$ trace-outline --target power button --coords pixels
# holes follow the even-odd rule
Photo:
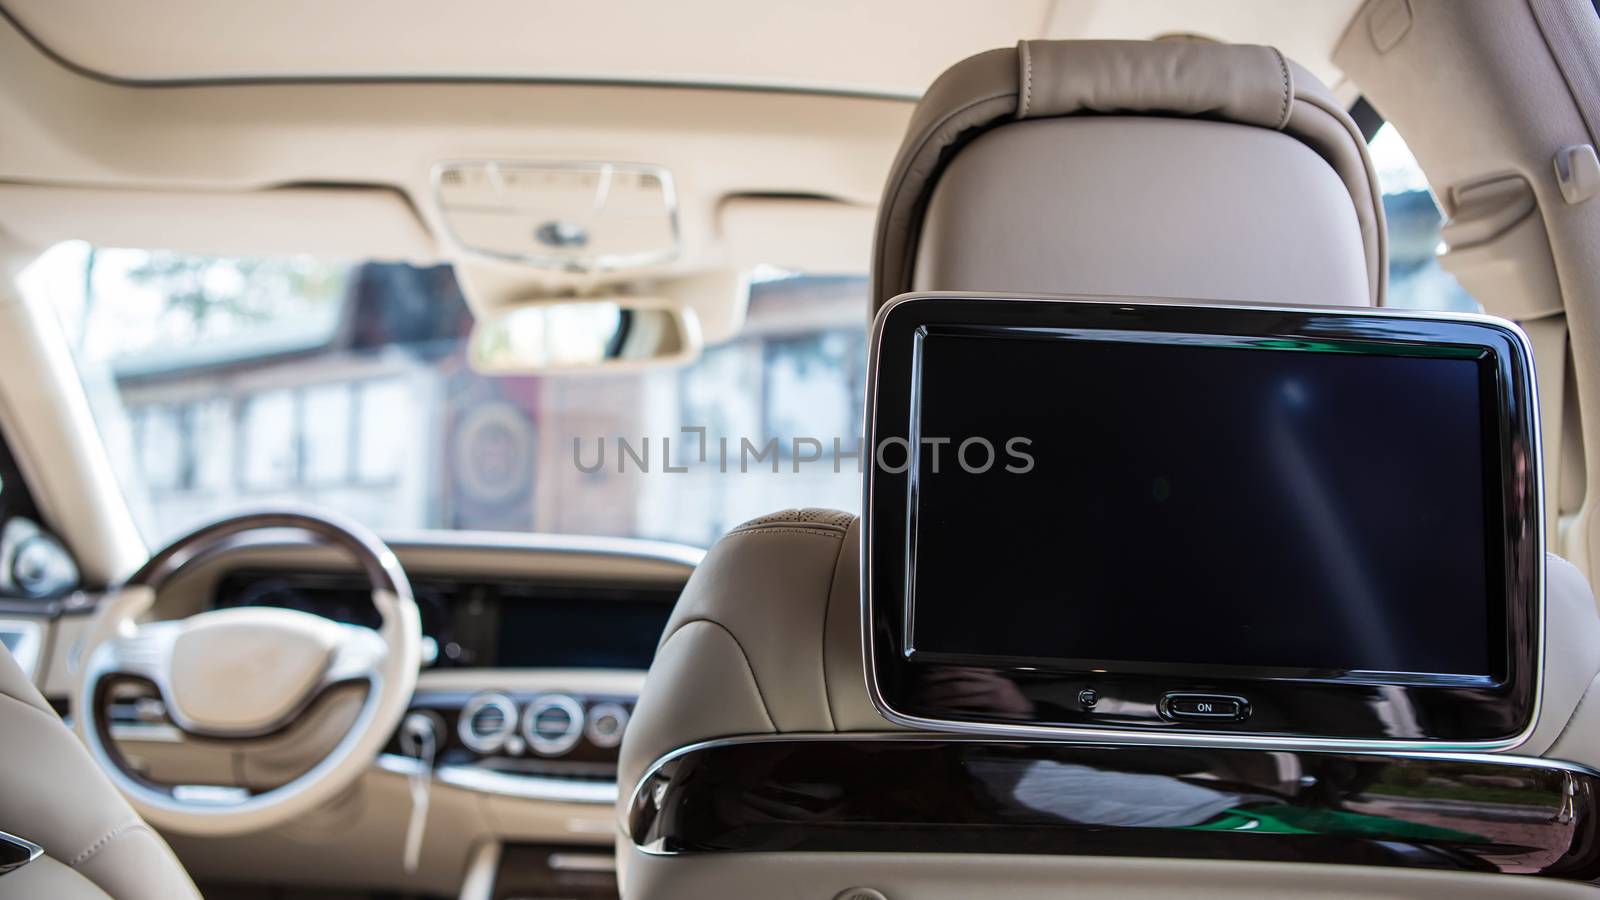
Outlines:
[[[1248,717],[1250,709],[1248,702],[1245,698],[1233,695],[1194,693],[1169,693],[1162,697],[1158,705],[1158,710],[1163,717],[1171,720],[1194,721],[1241,721]]]

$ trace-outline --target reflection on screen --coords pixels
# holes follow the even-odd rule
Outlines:
[[[933,334],[921,346],[920,436],[952,440],[919,444],[912,645],[918,654],[1480,675],[1491,673],[1491,604],[1485,558],[1484,462],[1479,360]],[[965,467],[952,450],[969,437],[983,437],[999,449],[1014,437],[1027,438],[1032,470],[1006,471],[1005,456],[980,473],[984,455],[974,448]]]

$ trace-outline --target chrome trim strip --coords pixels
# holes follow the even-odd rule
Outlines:
[[[410,776],[414,774],[421,768],[421,764],[416,758],[394,753],[384,753],[379,755],[375,764],[377,769],[392,774],[403,776]]]
[[[437,780],[450,786],[521,799],[612,806],[618,800],[619,790],[616,783],[581,781],[541,776],[518,775],[462,765],[451,765],[438,768],[434,774]]]
[[[459,900],[492,900],[502,850],[500,842],[492,839],[479,844],[473,853],[459,893]]]
[[[192,785],[174,785],[171,790],[173,800],[180,803],[204,807],[233,808],[249,800],[252,795],[247,788],[235,786],[194,784]]]
[[[39,621],[19,618],[0,619],[0,634],[13,635],[17,638],[15,647],[9,651],[26,677],[31,679],[35,676],[43,641],[43,627]]]
[[[989,292],[936,291],[903,293],[889,300],[874,315],[870,340],[864,420],[869,456],[863,484],[859,585],[863,669],[869,696],[876,710],[891,723],[916,730],[1015,738],[1250,749],[1257,748],[1379,752],[1420,751],[1429,756],[1463,752],[1508,750],[1522,745],[1534,732],[1542,710],[1547,626],[1545,589],[1547,562],[1544,507],[1543,451],[1533,350],[1526,334],[1514,322],[1485,314],[1442,311],[1418,311],[1371,307],[1324,307],[1278,303],[1219,302],[1189,298],[1128,297],[1097,295],[1024,295]],[[891,709],[882,696],[873,665],[873,628],[870,620],[872,580],[868,539],[873,514],[872,493],[871,427],[878,396],[880,346],[887,315],[900,305],[924,299],[990,299],[1046,303],[1096,302],[1134,306],[1187,306],[1265,312],[1325,312],[1339,315],[1473,323],[1493,326],[1507,332],[1520,348],[1530,371],[1530,442],[1539,464],[1534,465],[1538,560],[1535,589],[1538,596],[1535,698],[1527,727],[1518,734],[1502,740],[1446,743],[1402,740],[1318,738],[1296,738],[1202,731],[1149,733],[1109,727],[1029,726],[950,721],[905,715]]]
[[[396,550],[457,549],[525,552],[530,551],[653,559],[693,568],[698,566],[706,554],[706,549],[672,542],[604,536],[472,531],[413,531],[384,532],[382,536],[387,544]]]
[[[7,856],[20,856],[20,858],[10,858],[0,857],[0,876],[10,873],[36,860],[43,855],[43,848],[35,843],[0,830],[0,845],[6,845]]]
[[[798,743],[845,741],[964,743],[993,743],[1015,745],[1055,745],[1075,743],[1091,743],[1100,747],[1144,746],[1155,742],[1125,739],[1134,735],[1120,735],[1121,740],[1095,741],[1069,741],[1014,737],[994,737],[961,733],[863,732],[834,732],[766,734],[704,740],[677,748],[662,755],[645,768],[629,792],[629,804],[618,809],[619,821],[637,804],[640,791],[663,766],[682,756],[707,749],[751,744],[783,742]],[[1436,752],[1385,750],[1345,750],[1331,751],[1309,747],[1309,752],[1339,752],[1353,755],[1517,766],[1574,773],[1600,778],[1600,769],[1566,760],[1498,753],[1440,751]],[[1159,745],[1180,749],[1185,747],[1169,743]],[[1207,746],[1228,748],[1221,744]],[[624,821],[623,832],[628,832]]]
[[[546,860],[548,865],[552,870],[593,873],[615,873],[617,869],[615,856],[608,853],[579,853],[569,852],[551,852]]]
[[[117,741],[171,743],[182,743],[184,739],[183,733],[176,726],[156,723],[127,723],[110,725],[110,736]]]
[[[593,805],[615,805],[619,795],[618,785],[613,782],[582,781],[545,776],[521,775],[491,770],[475,766],[454,764],[439,767],[433,771],[433,780],[451,787],[525,800]],[[421,764],[411,757],[385,753],[378,756],[377,767],[382,771],[403,776],[415,775]]]

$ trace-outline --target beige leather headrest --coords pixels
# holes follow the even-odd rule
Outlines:
[[[1385,286],[1386,249],[1380,196],[1360,132],[1322,84],[1273,48],[1192,42],[1024,41],[1018,47],[979,54],[953,66],[931,86],[916,111],[886,185],[876,233],[872,292],[875,306],[906,290],[1024,290],[1068,292],[1161,293],[1113,278],[1078,284],[1086,260],[1059,257],[1056,270],[1038,256],[1052,249],[1036,240],[989,240],[996,222],[1004,229],[1008,209],[1020,207],[1029,230],[1057,233],[1056,247],[1092,246],[1098,234],[1125,238],[1136,225],[1138,242],[1160,250],[1169,269],[1172,249],[1193,250],[1195,270],[1208,259],[1220,266],[1232,263],[1226,241],[1249,257],[1295,266],[1321,258],[1300,280],[1315,294],[1313,278],[1340,280],[1349,274],[1366,288],[1359,298],[1337,286],[1316,296],[1224,296],[1216,298],[1381,304]],[[1022,283],[940,284],[940,264],[918,258],[969,245],[982,247],[981,272],[1021,270]],[[935,196],[952,165],[981,146],[987,154],[981,193],[1003,195],[987,204],[969,188],[960,203],[939,204]],[[957,214],[985,224],[987,231],[968,227],[930,242],[924,228],[930,216]],[[1295,278],[1243,281],[1244,288],[1296,293]],[[1211,278],[1212,293],[1239,294],[1226,278]],[[1169,230],[1163,204],[1185,219]],[[1119,192],[1094,195],[1110,175]],[[1203,291],[1164,291],[1170,296],[1205,297]],[[1069,192],[1080,184],[1090,190],[1087,198]],[[1154,286],[1189,282],[1174,276]],[[1099,247],[1087,262],[1105,258]],[[1006,259],[1013,250],[1026,258]]]

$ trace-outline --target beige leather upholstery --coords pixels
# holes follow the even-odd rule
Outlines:
[[[1436,870],[1214,860],[1008,855],[999,858],[964,854],[752,853],[747,854],[636,858],[627,894],[661,900],[701,900],[705,898],[761,898],[765,900],[869,900],[862,888],[876,890],[892,900],[1081,900],[1098,897],[1119,900],[1392,900],[1593,900],[1597,890],[1591,886],[1555,879],[1460,873]],[[796,856],[809,857],[804,869],[797,866]]]
[[[832,510],[800,509],[776,513],[739,526],[713,546],[688,583],[669,622],[620,752],[619,782],[624,815],[632,788],[651,763],[674,750],[710,739],[756,735],[895,731],[875,710],[866,693],[861,652],[859,584],[860,525],[857,517]],[[654,857],[635,848],[624,833],[619,839],[618,860],[626,897],[651,899],[714,896],[827,897],[853,886],[871,886],[894,896],[1058,897],[1058,885],[1072,883],[1079,897],[1165,896],[1179,882],[1203,896],[1279,897],[1312,871],[1341,877],[1321,883],[1324,896],[1493,896],[1548,888],[1551,896],[1577,896],[1587,890],[1564,882],[1508,883],[1496,877],[1261,863],[1218,863],[1203,873],[1192,872],[1193,861],[993,858],[934,855],[847,856],[763,854],[702,857]],[[1570,563],[1552,555],[1547,560],[1548,643],[1543,707],[1538,728],[1518,753],[1556,757],[1600,767],[1600,622],[1588,582]],[[944,876],[929,877],[933,863],[954,867]],[[1028,878],[1016,878],[1019,865],[1028,866]]]
[[[1364,144],[1355,126],[1314,78],[1271,48],[1182,43],[1044,41],[981,54],[954,65],[925,93],[886,183],[876,235],[872,293],[875,307],[905,290],[1062,291],[1366,305],[1381,300],[1386,262],[1381,207]],[[793,510],[743,525],[715,546],[691,579],[668,628],[622,749],[620,780],[625,793],[650,761],[689,742],[738,734],[889,729],[866,698],[860,653],[857,589],[858,541],[850,517],[818,510]]]
[[[50,898],[54,900],[108,900],[109,896],[95,884],[68,866],[47,855],[0,879],[0,897],[19,900],[23,898]]]
[[[908,290],[1067,292],[1349,305],[1382,303],[1387,253],[1375,178],[1357,129],[1311,76],[1270,48],[1177,43],[1026,42],[1015,50],[992,51],[957,64],[933,85],[918,108],[885,189],[875,242],[872,296],[875,307]],[[740,526],[714,546],[688,583],[671,619],[620,752],[621,821],[632,789],[649,764],[668,752],[709,739],[749,735],[892,731],[865,695],[858,594],[860,526],[851,515],[821,510],[790,510]],[[617,855],[626,898],[725,895],[826,897],[853,887],[871,887],[891,896],[1064,896],[1169,896],[1178,885],[1206,896],[1279,896],[1314,883],[1319,896],[1485,896],[1544,888],[1479,876],[1253,863],[915,855],[758,854],[664,857],[637,850],[624,834]],[[1600,628],[1587,584],[1571,565],[1550,562],[1551,609],[1564,633],[1550,647],[1555,683],[1546,692],[1546,720],[1529,745],[1533,753],[1555,744],[1600,667]],[[1585,889],[1560,884],[1551,895],[1577,895]]]
[[[1546,577],[1546,645],[1540,715],[1532,736],[1515,752],[1574,761],[1600,769],[1600,619],[1595,610],[1595,596],[1585,576],[1571,563],[1552,554],[1547,556]]]
[[[908,289],[1091,293],[1358,305],[1382,302],[1386,261],[1381,205],[1360,133],[1313,78],[1270,48],[1181,43],[1025,42],[1017,48],[987,52],[957,64],[936,81],[917,108],[885,186],[875,239],[871,295],[875,308]],[[892,730],[867,700],[863,671],[858,598],[859,528],[851,516],[819,510],[793,510],[740,526],[713,547],[688,584],[670,622],[620,752],[623,821],[632,788],[650,763],[672,750],[712,738],[762,734]],[[618,850],[619,873],[627,897],[696,896],[712,868],[641,854],[624,835]],[[919,869],[915,861],[872,886],[890,892],[926,887],[906,873]],[[772,863],[759,869],[804,884],[827,865],[812,859],[784,875]],[[971,870],[999,881],[1007,864]]]
[[[117,900],[181,900],[200,896],[164,840],[140,819],[93,762],[75,735],[65,726],[7,653],[0,649],[0,830],[32,841],[45,849],[44,857],[0,878],[0,900],[38,900],[42,898],[113,898]]]
[[[625,797],[649,764],[671,750],[709,738],[744,735],[888,730],[893,727],[879,716],[867,696],[862,663],[858,600],[859,522],[853,515],[830,510],[798,509],[769,515],[735,528],[714,545],[690,579],[668,623],[620,751],[618,783]]]
[[[952,67],[926,92],[885,186],[875,241],[872,295],[875,306],[912,289],[1114,294],[1325,304],[1381,305],[1385,289],[1386,243],[1379,191],[1359,131],[1317,79],[1270,47],[1185,43],[1025,41],[1016,48],[981,53]]]

